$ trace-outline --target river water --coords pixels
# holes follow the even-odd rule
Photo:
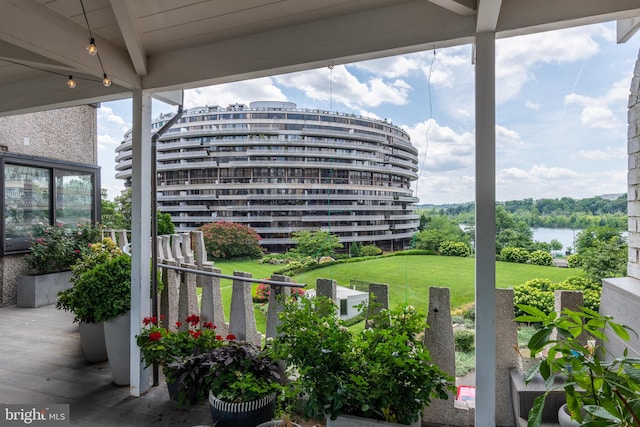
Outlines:
[[[532,228],[533,238],[534,241],[545,242],[550,243],[554,239],[558,240],[563,245],[562,252],[566,251],[568,247],[575,249],[575,240],[582,229],[554,228]]]

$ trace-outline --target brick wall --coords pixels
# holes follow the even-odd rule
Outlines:
[[[97,164],[97,115],[95,106],[84,106],[60,109],[0,118],[0,149],[10,152],[89,164]],[[23,260],[24,255],[9,255],[0,258],[0,306],[12,305],[16,303],[16,277],[27,272],[26,265]]]
[[[628,240],[629,246],[628,269],[628,276],[640,279],[640,52],[639,57],[636,63],[632,80],[629,99],[628,109],[628,227],[629,235]]]

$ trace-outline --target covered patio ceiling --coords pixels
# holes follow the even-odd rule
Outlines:
[[[636,0],[324,0],[236,0],[232,1],[174,0],[83,0],[88,22],[96,42],[104,69],[114,83],[109,89],[102,86],[103,73],[98,59],[84,51],[90,36],[80,0],[0,0],[0,116],[130,97],[132,89],[144,89],[154,92],[195,87],[296,71],[454,45],[474,43],[476,32],[494,32],[498,38],[619,19],[619,40],[629,37],[640,23],[640,3]],[[79,82],[74,90],[69,89],[65,83],[70,74]]]

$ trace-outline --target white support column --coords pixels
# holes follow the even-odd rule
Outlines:
[[[495,203],[496,199],[495,190],[496,163],[495,158],[495,32],[483,32],[476,35],[476,105],[476,147],[475,151],[476,219],[476,264],[475,268],[476,310],[476,399],[475,426],[482,427],[495,426],[496,383],[495,379],[496,363],[496,327],[495,320],[496,303],[495,280]]]
[[[139,334],[144,316],[149,316],[151,311],[150,297],[150,273],[149,262],[151,255],[151,249],[150,245],[151,233],[150,221],[151,211],[149,190],[151,186],[151,97],[142,90],[133,90],[132,133],[133,138],[132,155],[132,213],[131,236],[132,270],[131,287],[130,366],[130,395],[138,397],[147,392],[150,385],[148,369],[144,369],[141,359],[140,350],[135,341],[135,335]]]

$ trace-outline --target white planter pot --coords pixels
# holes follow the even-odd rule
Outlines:
[[[561,427],[578,427],[580,424],[576,421],[572,419],[571,418],[570,414],[567,412],[566,408],[567,408],[566,404],[564,404],[559,408],[558,413],[558,421]]]
[[[130,381],[130,312],[127,313],[114,319],[105,322],[104,326],[105,340],[108,358],[112,374],[113,382],[117,385],[129,385]]]
[[[70,280],[72,276],[72,272],[68,271],[52,273],[47,274],[18,276],[17,281],[17,306],[22,307],[35,308],[56,303],[58,292],[72,287]]]
[[[326,417],[326,426],[329,427],[402,427],[407,425],[376,420],[348,415],[339,415],[335,420],[331,420],[330,417]],[[421,421],[419,418],[417,421],[409,425],[411,427],[421,427]]]
[[[104,326],[104,322],[90,323],[80,322],[79,325],[80,339],[84,355],[88,362],[95,363],[104,362],[108,360],[108,358],[105,341]]]

